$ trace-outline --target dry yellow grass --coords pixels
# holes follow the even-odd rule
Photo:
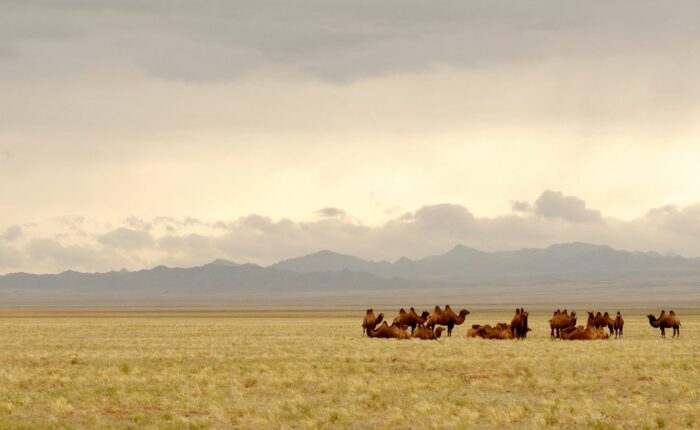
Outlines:
[[[343,315],[270,314],[263,318],[230,314],[78,314],[0,314],[0,428],[134,429],[277,428],[598,428],[683,428],[700,426],[700,332],[700,314],[680,313],[683,323],[680,341],[660,339],[643,317],[645,311],[627,312],[624,341],[571,342],[551,341],[546,324],[549,314],[531,312],[530,325],[533,330],[525,342],[466,339],[466,328],[473,323],[489,323],[510,319],[511,314],[474,311],[450,339],[435,341],[369,339],[361,337],[361,311],[351,317]]]

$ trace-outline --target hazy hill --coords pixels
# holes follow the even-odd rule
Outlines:
[[[363,271],[387,278],[397,277],[420,280],[463,281],[490,280],[511,280],[540,279],[545,282],[549,280],[567,278],[572,281],[594,279],[603,276],[625,276],[639,274],[662,274],[682,272],[700,273],[700,260],[650,253],[619,251],[606,246],[581,243],[556,244],[544,249],[533,249],[488,253],[459,245],[445,254],[414,260],[402,258],[393,263],[367,261],[326,251],[279,262],[271,267],[302,273],[346,270]]]
[[[459,245],[445,254],[414,260],[402,258],[394,262],[375,262],[327,251],[282,261],[268,267],[218,260],[203,266],[188,268],[173,268],[158,266],[148,270],[99,273],[66,272],[48,275],[17,273],[0,276],[0,304],[64,304],[68,303],[189,304],[242,305],[336,303],[362,306],[373,303],[440,303],[448,301],[467,303],[547,303],[561,301],[651,301],[668,300],[679,303],[700,302],[700,260],[659,254],[621,251],[605,246],[576,243],[552,245],[547,248],[488,253]]]

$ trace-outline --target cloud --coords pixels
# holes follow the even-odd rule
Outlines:
[[[14,271],[27,267],[36,272],[62,271],[68,269],[92,271],[128,268],[133,270],[163,264],[171,266],[193,266],[207,263],[217,258],[267,265],[282,259],[328,249],[373,260],[393,260],[403,256],[418,258],[444,252],[459,244],[489,251],[542,247],[564,242],[584,242],[606,244],[621,249],[668,252],[689,256],[700,256],[700,204],[685,206],[670,205],[651,209],[645,215],[631,220],[603,217],[599,211],[587,207],[583,199],[546,190],[528,209],[501,216],[478,217],[462,204],[425,205],[414,211],[395,216],[380,225],[367,225],[346,214],[342,217],[327,217],[309,221],[300,221],[284,218],[280,219],[254,214],[231,220],[206,221],[189,218],[162,217],[141,220],[125,219],[122,226],[109,227],[87,219],[77,231],[71,223],[62,223],[66,232],[50,238],[35,235],[34,228],[27,228],[11,247],[0,244],[0,259],[3,271]],[[529,207],[526,201],[518,201],[523,210]],[[134,229],[133,224],[150,230]]]
[[[4,233],[0,234],[0,241],[6,241],[11,242],[22,237],[23,233],[22,228],[18,225],[13,225],[8,227]]]
[[[55,239],[45,238],[35,238],[29,242],[24,251],[29,258],[38,264],[39,267],[51,268],[56,271],[70,270],[77,270],[94,271],[101,270],[110,270],[116,267],[123,267],[125,260],[111,250],[101,250],[92,246],[68,245],[64,245],[59,241]]]
[[[512,201],[511,204],[511,210],[514,212],[523,213],[527,213],[532,211],[532,206],[529,202],[525,201]]]
[[[343,210],[338,208],[332,207],[326,207],[316,211],[316,215],[320,217],[327,218],[343,218],[348,214]]]
[[[587,209],[585,201],[573,196],[565,196],[562,192],[547,190],[535,201],[534,208],[534,213],[545,218],[552,219],[560,219],[573,222],[602,222],[601,214],[598,210]]]
[[[618,2],[600,7],[584,4],[541,1],[525,6],[517,2],[495,3],[484,0],[468,2],[450,1],[435,5],[416,0],[379,2],[359,1],[349,3],[308,0],[293,3],[279,2],[273,5],[247,1],[216,2],[215,7],[200,7],[186,2],[152,1],[147,5],[113,0],[102,2],[96,7],[88,2],[14,2],[0,18],[0,38],[5,46],[0,52],[8,52],[19,58],[7,64],[5,74],[17,74],[35,64],[31,54],[48,56],[52,48],[55,53],[43,68],[35,67],[31,73],[67,73],[101,66],[125,69],[135,66],[161,78],[196,81],[235,79],[249,73],[263,71],[279,76],[301,74],[328,81],[349,82],[361,78],[425,70],[435,66],[472,67],[516,61],[546,60],[553,57],[627,54],[639,51],[654,53],[692,48],[700,33],[696,25],[700,12],[695,2],[682,2],[672,9],[653,3]],[[112,47],[107,53],[98,47],[106,45]]]
[[[695,237],[700,237],[700,203],[686,207],[679,207],[675,205],[669,205],[652,209],[646,214],[646,219],[650,221],[657,226],[666,230],[674,232],[683,235],[691,235]]]
[[[15,269],[21,267],[21,263],[22,259],[21,255],[17,249],[13,247],[7,246],[0,243],[0,269]]]
[[[99,236],[97,240],[104,245],[117,249],[130,250],[134,250],[148,247],[153,244],[153,238],[148,231],[138,230],[124,227],[120,227]]]

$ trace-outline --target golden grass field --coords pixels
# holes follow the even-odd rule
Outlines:
[[[408,428],[591,428],[595,429],[700,428],[700,314],[677,310],[682,321],[681,340],[660,340],[658,330],[650,328],[642,310],[625,312],[625,340],[581,342],[550,341],[547,323],[550,312],[530,312],[531,332],[525,342],[467,339],[465,333],[470,324],[511,320],[511,312],[472,311],[464,325],[456,328],[452,338],[429,341],[362,338],[360,323],[364,312],[273,312],[247,313],[225,312],[74,312],[0,310],[0,429],[123,429]],[[397,309],[377,309],[391,316]]]

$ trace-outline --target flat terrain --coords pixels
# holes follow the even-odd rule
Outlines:
[[[700,428],[700,312],[677,311],[682,321],[681,340],[662,340],[644,317],[646,310],[625,311],[625,340],[581,342],[550,341],[547,321],[551,313],[531,312],[530,325],[533,330],[525,342],[467,339],[465,333],[470,324],[511,320],[511,312],[472,311],[464,325],[456,328],[452,338],[436,341],[368,339],[361,336],[360,322],[364,312],[147,312],[24,311],[0,310],[0,428],[134,429],[321,428],[598,428]],[[378,309],[390,315],[398,309]]]

